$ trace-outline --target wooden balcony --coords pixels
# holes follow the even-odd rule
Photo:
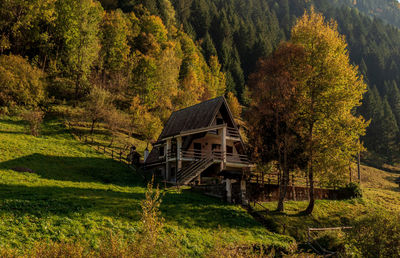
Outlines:
[[[236,138],[240,138],[239,132],[234,128],[228,127],[227,128],[227,137]]]
[[[236,163],[240,163],[249,164],[250,162],[248,156],[246,155],[237,154],[227,153],[227,162]]]
[[[182,150],[180,156],[182,160],[198,160],[206,158],[211,158],[215,160],[216,161],[223,161],[224,157],[224,152],[215,150],[211,152],[192,149],[188,149],[190,150]],[[244,164],[248,164],[250,163],[248,158],[247,155],[246,155],[227,153],[226,156],[226,161],[232,163]],[[169,161],[170,160],[176,159],[177,153],[175,152],[168,151],[167,153]]]

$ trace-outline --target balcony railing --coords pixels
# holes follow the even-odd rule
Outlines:
[[[189,149],[190,150],[181,151],[181,157],[184,159],[202,159],[210,156],[216,160],[222,160],[223,158],[223,152],[221,151],[215,151],[215,150],[210,153],[210,152],[203,151],[199,150]]]
[[[227,153],[227,162],[238,163],[249,163],[249,159],[247,155],[236,154],[228,153]]]
[[[213,150],[212,152],[192,149],[188,149],[190,150],[182,150],[181,153],[181,158],[183,159],[198,160],[211,157],[215,160],[217,160],[222,161],[224,157],[224,152],[220,151]],[[236,163],[242,163],[248,164],[249,162],[247,155],[237,154],[227,153],[226,156],[227,162]],[[176,157],[176,152],[167,151],[168,159],[175,159]]]
[[[227,136],[229,137],[238,138],[240,137],[238,131],[234,128],[232,128],[228,127],[227,130]]]

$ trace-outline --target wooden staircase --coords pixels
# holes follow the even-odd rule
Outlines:
[[[177,185],[184,185],[189,183],[194,179],[200,175],[200,174],[214,163],[214,159],[212,155],[208,156],[210,157],[203,158],[198,160],[191,163],[187,166],[178,171],[177,176]]]

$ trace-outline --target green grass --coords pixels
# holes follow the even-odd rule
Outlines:
[[[361,166],[363,198],[336,201],[328,200],[317,200],[315,206],[313,213],[310,215],[304,215],[300,212],[305,210],[309,201],[291,201],[285,202],[285,212],[281,213],[273,211],[277,208],[277,202],[262,203],[264,207],[270,210],[270,212],[260,212],[268,223],[268,228],[273,232],[281,234],[287,234],[295,238],[299,242],[304,242],[307,238],[307,231],[308,227],[333,227],[350,226],[363,216],[376,212],[380,213],[393,212],[400,213],[400,193],[398,185],[394,183],[394,179],[400,175],[396,172],[389,172],[366,166]],[[265,211],[263,207],[257,206],[254,208],[259,211]]]
[[[40,241],[73,241],[85,240],[95,248],[100,238],[109,231],[117,232],[127,238],[133,238],[137,229],[141,213],[140,202],[144,197],[145,187],[143,180],[126,166],[98,153],[74,138],[59,121],[53,120],[44,122],[41,136],[35,137],[26,134],[23,122],[15,118],[1,118],[0,126],[0,247],[14,248],[24,251]],[[257,222],[241,207],[227,204],[213,198],[187,191],[167,190],[161,206],[162,215],[165,219],[165,231],[175,236],[182,245],[182,255],[203,256],[212,248],[216,237],[221,238],[224,242],[245,245],[261,244],[288,250],[293,246],[293,238],[269,232]],[[16,167],[30,168],[34,172],[17,172],[12,169]]]

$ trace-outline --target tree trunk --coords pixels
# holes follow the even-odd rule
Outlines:
[[[314,208],[315,202],[314,190],[314,186],[313,169],[311,165],[309,168],[309,183],[310,181],[309,195],[310,201],[309,199],[309,204],[306,210],[305,211],[306,214],[311,214]]]
[[[306,214],[311,214],[314,208],[315,201],[314,190],[314,184],[313,165],[313,125],[310,126],[309,135],[309,145],[310,150],[309,163],[309,185],[310,183],[309,192],[309,204],[306,210],[305,211]]]
[[[289,171],[287,161],[287,134],[285,134],[284,152],[283,155],[283,161],[284,162],[280,161],[283,165],[283,170],[282,168],[283,174],[282,179],[281,181],[279,194],[278,205],[277,210],[281,212],[284,211],[284,201],[287,193],[287,189],[289,181]]]
[[[285,184],[286,181],[285,176],[285,172],[283,171],[282,175],[282,179],[280,180],[279,191],[279,197],[278,202],[277,211],[282,212],[284,209],[284,201],[286,189]]]
[[[93,135],[95,123],[96,123],[96,120],[92,120],[92,122],[90,134]]]

